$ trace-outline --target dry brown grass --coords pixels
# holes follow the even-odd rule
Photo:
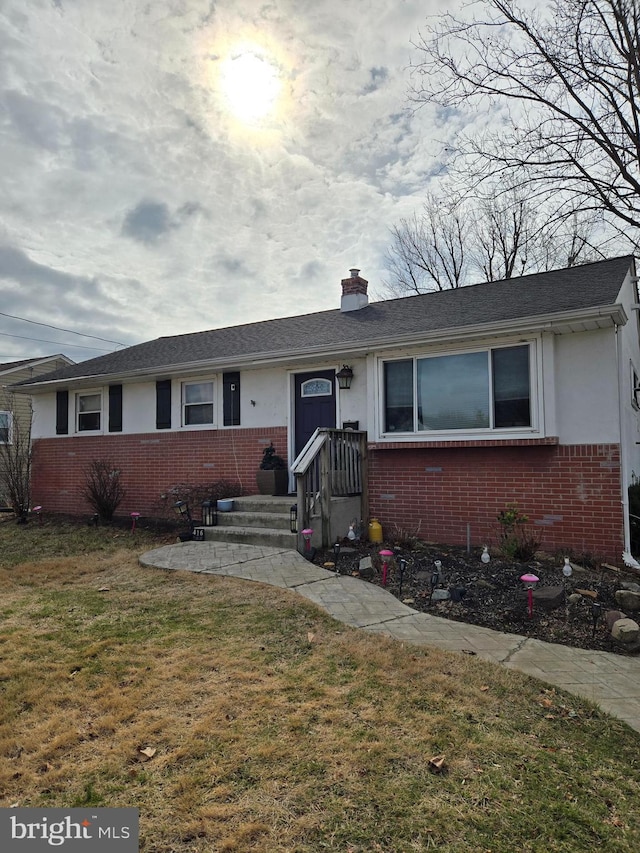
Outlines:
[[[637,849],[640,833],[635,806],[640,790],[637,734],[572,697],[550,691],[523,676],[468,657],[415,648],[342,627],[292,593],[236,580],[142,569],[131,551],[48,559],[0,569],[0,806],[126,806],[140,808],[142,850],[153,853],[221,851],[335,851],[399,853],[429,849],[453,851],[581,851],[601,843],[621,853]],[[428,760],[444,754],[446,773],[433,774]]]

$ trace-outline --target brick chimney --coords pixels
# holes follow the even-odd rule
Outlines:
[[[368,300],[367,291],[368,281],[359,276],[360,269],[350,269],[350,278],[343,279],[341,282],[342,287],[341,308],[341,312],[346,312],[358,310],[368,305]]]

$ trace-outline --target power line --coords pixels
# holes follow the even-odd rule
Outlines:
[[[16,338],[33,341],[50,343],[58,345],[66,349],[67,347],[78,348],[97,351],[100,352],[111,352],[114,350],[92,347],[84,345],[73,345],[58,341],[54,341],[45,339],[41,339],[24,336],[8,334],[9,333],[0,333],[0,336]],[[104,340],[103,338],[98,340]]]
[[[31,320],[2,312],[0,312],[0,316],[2,316],[49,328],[74,334],[102,341],[116,344],[120,346],[126,346],[126,344],[108,339],[84,333],[80,333],[72,330],[36,321]],[[39,340],[34,338],[30,340]],[[94,348],[86,347],[92,349]]]

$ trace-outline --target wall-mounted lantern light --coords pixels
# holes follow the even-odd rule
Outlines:
[[[338,381],[339,388],[342,390],[346,390],[350,389],[352,381],[354,375],[353,371],[351,367],[347,365],[343,365],[342,369],[335,375]]]

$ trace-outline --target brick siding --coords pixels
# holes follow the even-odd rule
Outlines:
[[[90,509],[80,493],[88,466],[95,459],[111,460],[120,472],[127,495],[118,510],[118,515],[136,511],[148,516],[157,512],[160,496],[176,483],[205,484],[224,479],[240,482],[246,492],[256,493],[256,472],[262,458],[263,449],[272,440],[278,454],[286,459],[287,433],[285,426],[266,429],[210,430],[127,435],[82,436],[59,439],[39,439],[34,442],[34,459],[32,473],[32,487],[33,503],[42,505],[46,511],[78,514],[89,513]]]
[[[383,449],[380,445],[370,448],[370,511],[389,532],[395,525],[409,531],[419,528],[419,536],[428,541],[452,544],[466,544],[468,523],[473,546],[498,542],[497,514],[510,502],[517,502],[520,510],[528,515],[535,534],[547,551],[571,547],[576,552],[589,552],[607,560],[619,562],[624,540],[618,445],[528,446],[407,448]]]

